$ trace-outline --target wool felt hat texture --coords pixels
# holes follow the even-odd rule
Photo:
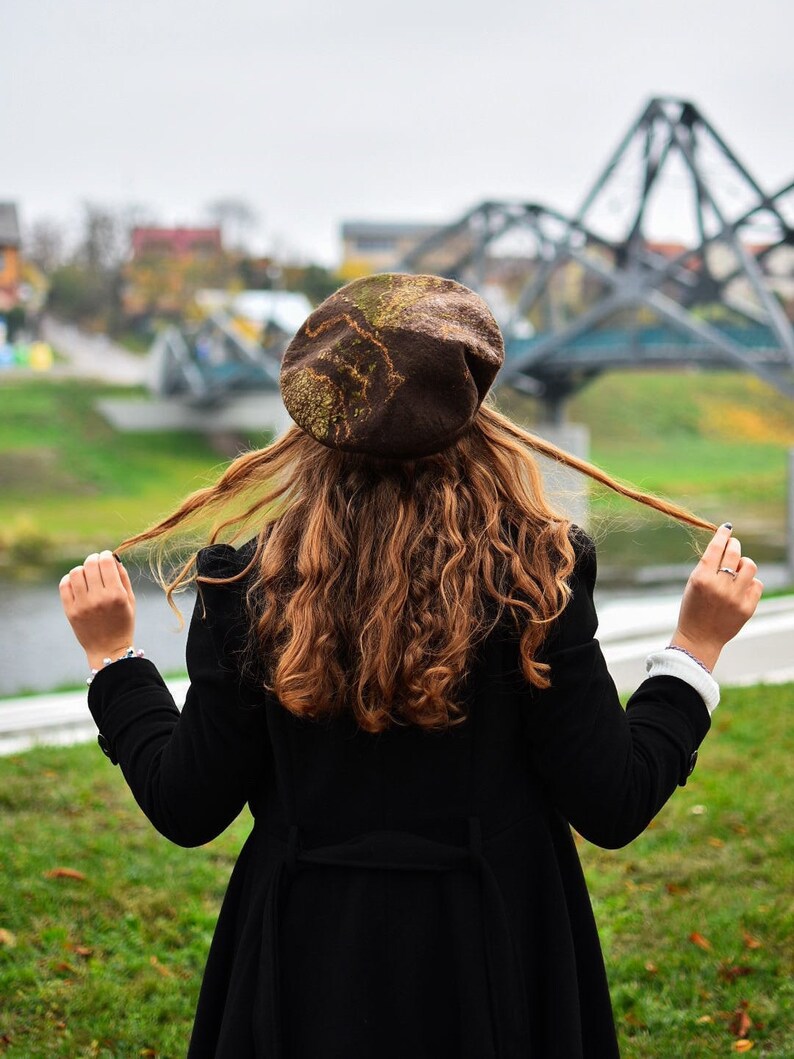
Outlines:
[[[470,426],[504,359],[504,342],[498,325],[483,299],[457,282],[437,276],[388,273],[357,279],[331,295],[308,317],[287,348],[281,365],[281,396],[291,417],[302,429],[327,447],[381,457],[407,459],[433,454],[453,443]]]

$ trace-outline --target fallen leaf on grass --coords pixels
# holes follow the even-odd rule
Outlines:
[[[717,837],[712,836],[708,838],[708,844],[714,848],[722,848],[725,844],[724,840]]]
[[[75,973],[75,969],[72,965],[65,961],[60,961],[54,965],[54,970],[62,973],[73,974]]]
[[[153,1057],[156,1059],[157,1054],[156,1050],[151,1048],[145,1048],[139,1051],[139,1055],[145,1057]]]
[[[739,835],[744,835],[748,834],[748,829],[745,825],[739,824],[730,825],[732,830]]]
[[[722,964],[718,970],[718,976],[725,981],[732,982],[739,978],[752,974],[753,970],[750,966],[736,965],[730,966]]]
[[[689,940],[694,944],[706,951],[711,951],[712,946],[709,940],[701,934],[697,932],[694,932],[689,935]]]
[[[645,965],[645,969],[651,974],[655,974],[658,973],[658,967],[654,962],[648,961]]]
[[[16,937],[13,932],[5,928],[0,928],[0,944],[12,948],[16,946]]]
[[[690,814],[695,815],[704,815],[707,811],[707,806],[700,804],[696,804],[689,810]]]
[[[752,1021],[748,1013],[749,1002],[743,999],[733,1013],[729,1027],[729,1031],[738,1038],[746,1038],[747,1034],[753,1025]]]
[[[746,1053],[753,1049],[754,1046],[754,1042],[748,1039],[741,1039],[734,1042],[732,1047],[735,1052],[742,1053]]]
[[[751,935],[748,931],[743,931],[743,938],[746,949],[757,949],[763,947],[763,943],[759,940]]]
[[[67,867],[56,867],[43,873],[44,877],[49,878],[67,878],[82,881],[86,879],[85,874],[75,869]]]
[[[674,895],[679,895],[688,893],[689,889],[687,886],[668,881],[665,886],[667,893]]]
[[[696,1020],[697,1024],[709,1024],[714,1022],[713,1017],[709,1015],[705,1015],[700,1017]]]
[[[81,945],[72,945],[71,950],[76,954],[82,957],[86,958],[90,957],[93,953],[93,949],[87,946]]]
[[[167,967],[162,964],[155,955],[151,955],[149,962],[161,976],[168,978],[173,977],[173,972]]]

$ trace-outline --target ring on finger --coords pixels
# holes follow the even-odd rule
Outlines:
[[[725,566],[720,566],[717,571],[717,574],[721,573],[725,573],[731,575],[732,579],[736,580],[738,573],[737,571],[729,567]]]

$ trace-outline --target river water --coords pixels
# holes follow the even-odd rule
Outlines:
[[[26,691],[48,691],[60,686],[79,684],[87,676],[85,656],[71,632],[61,607],[56,579],[50,584],[35,584],[0,581],[0,696],[14,695]],[[133,577],[137,606],[137,647],[142,648],[164,673],[183,672],[186,629],[178,631],[178,622],[159,587],[141,576]],[[193,594],[186,593],[177,598],[187,625],[193,609]]]
[[[50,691],[59,687],[80,684],[87,675],[84,654],[74,638],[61,608],[57,580],[54,576],[51,583],[19,583],[0,580],[0,697],[16,695],[28,691]],[[137,643],[165,674],[183,673],[187,623],[192,613],[194,597],[190,591],[177,597],[186,625],[180,632],[176,617],[168,606],[161,590],[145,576],[131,572],[137,601]],[[601,616],[630,628],[624,613],[639,599],[645,607],[657,600],[661,603],[680,593],[686,581],[691,564],[634,568],[628,580],[616,570],[602,569],[596,600]],[[790,577],[784,563],[763,561],[759,565],[759,575],[769,590],[790,584]]]

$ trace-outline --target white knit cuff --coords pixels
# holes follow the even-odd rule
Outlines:
[[[710,673],[699,665],[695,660],[681,651],[670,649],[666,649],[650,654],[646,660],[647,677],[664,676],[673,676],[683,680],[701,695],[710,715],[718,706],[720,698],[720,689],[718,684]]]

